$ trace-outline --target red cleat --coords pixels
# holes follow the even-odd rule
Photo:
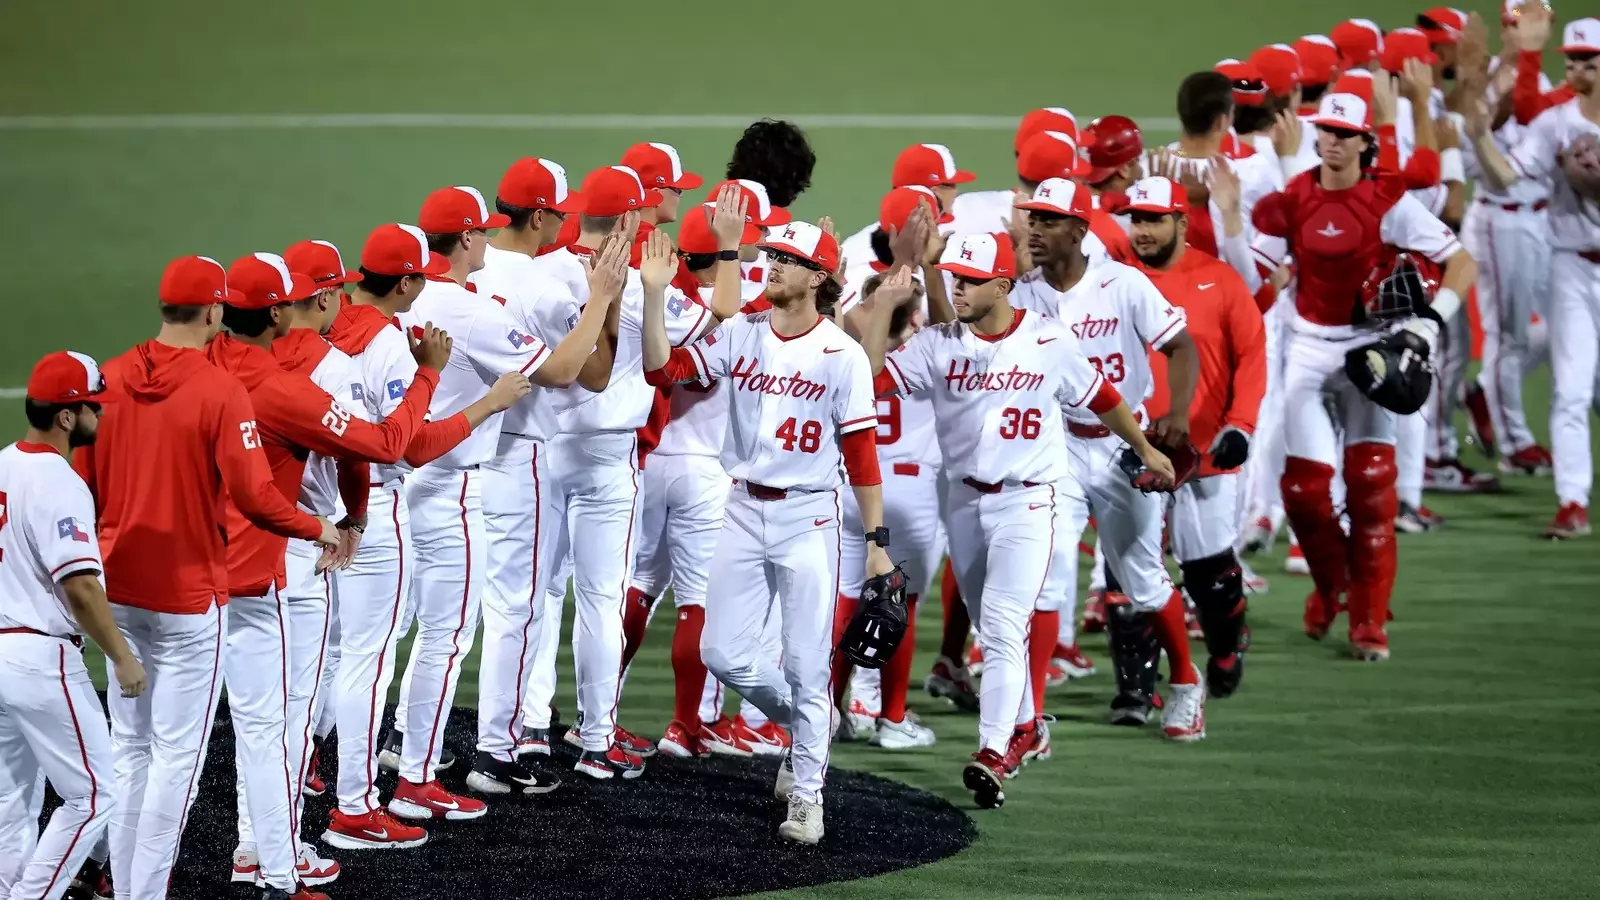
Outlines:
[[[1305,602],[1303,620],[1304,633],[1313,640],[1321,640],[1326,637],[1338,615],[1339,609],[1337,601],[1328,601],[1315,588],[1308,596]]]
[[[1194,604],[1185,597],[1185,624],[1189,639],[1199,640],[1205,637],[1204,631],[1198,619]]]
[[[700,745],[712,755],[747,758],[754,754],[753,748],[736,734],[734,720],[724,715],[713,723],[701,723],[698,738]]]
[[[963,781],[966,788],[973,792],[975,802],[980,808],[989,809],[999,808],[1005,801],[1003,782],[1014,775],[1014,770],[1006,757],[991,749],[985,749],[973,755],[973,760],[965,765],[963,772]]]
[[[1091,593],[1084,606],[1081,631],[1085,633],[1101,633],[1106,630],[1105,591],[1096,591]]]
[[[1522,449],[1499,461],[1499,470],[1505,474],[1517,475],[1548,476],[1553,472],[1553,459],[1548,450],[1536,444]]]
[[[1095,663],[1082,652],[1076,643],[1070,646],[1058,643],[1053,652],[1047,682],[1048,686],[1056,686],[1068,679],[1085,678],[1096,674]]]
[[[967,670],[970,675],[975,676],[981,675],[983,667],[983,654],[980,646],[974,645],[969,652],[969,660],[967,666]]]
[[[470,797],[454,794],[447,790],[435,779],[422,784],[415,784],[402,777],[388,805],[390,812],[403,819],[418,821],[437,819],[452,821],[474,820],[486,815],[487,806],[484,802]]]
[[[1461,401],[1469,416],[1469,421],[1475,438],[1483,455],[1488,458],[1493,458],[1498,451],[1496,432],[1486,395],[1477,381],[1473,380],[1463,385]]]
[[[698,738],[698,732],[692,732],[681,723],[675,720],[669,724],[657,745],[660,753],[667,757],[680,758],[706,757],[710,753],[702,746]]]
[[[1356,627],[1350,632],[1351,652],[1355,659],[1366,661],[1383,661],[1390,659],[1390,653],[1386,633],[1383,627],[1366,621]]]
[[[1051,755],[1050,736],[1046,722],[1042,718],[1035,720],[1033,728],[1028,730],[1017,729],[1010,739],[1004,761],[1008,769],[1006,778],[1014,778],[1020,771],[1022,766],[1035,760],[1048,760]]]
[[[638,737],[617,725],[614,729],[614,742],[621,745],[629,752],[642,758],[647,758],[656,754],[657,750],[656,745],[647,740]]]
[[[1544,531],[1544,536],[1553,540],[1571,539],[1591,534],[1591,528],[1586,507],[1577,503],[1566,503],[1561,505],[1555,518]]]
[[[732,721],[732,733],[739,741],[750,747],[755,756],[782,756],[790,745],[790,737],[784,729],[769,720],[758,728],[750,727],[741,714]]]
[[[376,849],[405,849],[420,846],[426,842],[428,835],[423,829],[400,821],[382,807],[361,815],[351,816],[336,809],[331,813],[329,826],[322,836],[324,842],[336,848],[353,850]]]
[[[308,766],[303,789],[306,796],[321,797],[326,793],[326,784],[320,773],[320,743],[313,745],[313,751]]]

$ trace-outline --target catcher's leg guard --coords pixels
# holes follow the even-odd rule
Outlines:
[[[1334,468],[1330,465],[1291,455],[1286,459],[1281,484],[1285,512],[1307,562],[1317,590],[1315,602],[1308,600],[1305,625],[1307,633],[1319,638],[1325,633],[1337,614],[1338,607],[1349,585],[1349,558],[1346,538],[1333,505],[1332,492]]]
[[[1345,448],[1346,507],[1350,520],[1349,562],[1351,577],[1349,600],[1350,626],[1352,633],[1365,622],[1381,631],[1387,621],[1390,598],[1397,571],[1397,551],[1394,522],[1398,510],[1397,475],[1394,446],[1380,443],[1358,443]]]
[[[1214,697],[1228,697],[1236,690],[1242,677],[1246,606],[1241,569],[1234,552],[1228,551],[1214,556],[1183,563],[1181,567],[1185,589],[1195,605],[1204,634],[1208,653],[1207,672],[1208,691]]]
[[[1107,629],[1118,693],[1112,702],[1112,724],[1144,725],[1154,709],[1159,657],[1159,649],[1152,625],[1147,615],[1136,610],[1123,594],[1108,594],[1107,599]]]

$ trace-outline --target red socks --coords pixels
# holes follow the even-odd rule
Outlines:
[[[624,646],[621,661],[621,669],[625,671],[642,643],[647,627],[651,610],[656,599],[636,589],[631,587],[627,591],[623,611],[623,624]]]
[[[911,671],[915,649],[915,627],[918,597],[910,594],[907,599],[907,626],[904,639],[888,662],[881,670],[882,716],[893,722],[903,722],[906,714],[906,700],[911,678]]]
[[[1307,459],[1291,456],[1286,459],[1281,484],[1285,512],[1308,565],[1319,594],[1330,604],[1337,604],[1349,585],[1348,543],[1332,501],[1331,486],[1335,471],[1332,466]]]
[[[832,669],[831,684],[833,701],[836,707],[842,708],[844,697],[847,691],[852,665],[842,654],[834,652],[831,661]],[[859,598],[849,597],[841,594],[835,607],[833,634],[833,647],[837,650],[838,644],[846,627],[855,614]]]
[[[1169,601],[1160,611],[1148,614],[1160,646],[1167,656],[1170,669],[1170,682],[1176,684],[1196,684],[1196,674],[1190,653],[1188,636],[1185,620],[1185,605],[1181,593],[1175,589]]]
[[[958,663],[962,663],[967,640],[972,628],[970,616],[961,595],[950,561],[946,558],[941,577],[941,599],[944,616],[944,627],[941,643],[940,654]]]
[[[686,727],[697,728],[700,723],[698,709],[709,672],[700,655],[700,641],[704,623],[705,609],[700,606],[685,606],[677,610],[678,617],[672,643],[671,659],[674,675],[674,719]]]
[[[1030,683],[1033,696],[1035,718],[1043,714],[1047,674],[1060,629],[1060,612],[1035,611],[1031,617],[1027,651]]]

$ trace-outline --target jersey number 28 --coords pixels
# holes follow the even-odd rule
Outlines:
[[[821,445],[822,431],[821,423],[811,420],[798,425],[796,417],[790,417],[782,423],[774,435],[783,442],[783,450],[793,451],[798,443],[800,452],[813,453],[818,451]]]

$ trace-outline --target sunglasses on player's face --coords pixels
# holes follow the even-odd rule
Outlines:
[[[822,266],[810,260],[782,251],[767,248],[766,252],[770,266],[799,266],[814,271],[824,271]]]
[[[1363,133],[1358,131],[1328,126],[1318,126],[1318,130],[1328,134],[1338,140],[1349,140],[1360,137]]]

